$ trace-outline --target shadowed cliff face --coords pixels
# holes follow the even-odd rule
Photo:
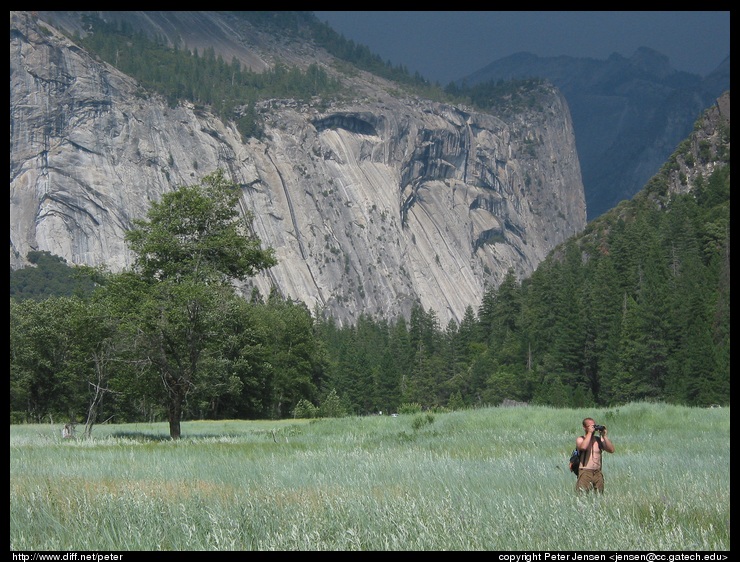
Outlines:
[[[664,164],[676,148],[691,132],[696,118],[730,87],[730,57],[708,76],[702,77],[671,69],[667,56],[641,46],[629,59],[615,53],[606,60],[563,56],[539,57],[529,53],[519,53],[497,60],[464,79],[470,86],[483,82],[538,77],[551,81],[567,99],[573,120],[586,195],[589,219],[596,218],[625,200],[631,199]]]
[[[49,25],[20,12],[11,12],[10,267],[21,267],[29,249],[50,251],[75,264],[106,265],[116,272],[132,263],[122,238],[132,219],[145,216],[150,203],[178,185],[197,183],[202,176],[222,167],[242,189],[241,208],[254,214],[253,229],[264,245],[275,248],[279,264],[241,288],[248,294],[254,285],[265,296],[273,285],[283,294],[348,324],[362,313],[395,318],[408,313],[414,301],[437,313],[441,324],[462,319],[467,305],[477,310],[487,284],[497,286],[510,267],[521,277],[528,276],[554,246],[586,227],[584,195],[569,113],[561,95],[550,87],[538,92],[534,110],[501,118],[416,98],[398,98],[387,93],[394,90],[378,78],[349,77],[359,94],[352,102],[301,104],[291,100],[266,100],[257,107],[266,126],[263,140],[242,141],[234,126],[183,103],[173,110],[155,96],[141,95],[134,80],[94,60]],[[314,53],[305,64],[318,60]]]

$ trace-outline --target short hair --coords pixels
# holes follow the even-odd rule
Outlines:
[[[585,428],[587,424],[585,423],[588,421],[595,421],[594,419],[590,417],[587,417],[583,419],[582,424],[584,428]]]

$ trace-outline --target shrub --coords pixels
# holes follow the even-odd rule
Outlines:
[[[399,406],[399,413],[404,414],[413,414],[421,412],[422,408],[420,403],[414,402],[412,403],[404,403]]]
[[[332,390],[323,402],[319,409],[319,413],[320,417],[336,418],[343,417],[347,415],[346,409],[342,403],[341,400],[337,394],[335,389]]]
[[[296,418],[306,419],[317,418],[319,415],[319,409],[315,406],[309,401],[302,398],[297,404],[293,412],[293,417]]]

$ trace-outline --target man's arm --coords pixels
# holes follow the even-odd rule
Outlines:
[[[607,430],[605,429],[601,434],[601,440],[603,445],[603,449],[610,453],[615,453],[615,448],[613,444],[610,440],[607,435]]]

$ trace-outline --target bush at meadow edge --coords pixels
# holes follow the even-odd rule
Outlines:
[[[167,424],[96,425],[91,439],[61,439],[61,425],[11,425],[10,550],[526,550],[583,551],[583,530],[594,529],[593,551],[729,551],[729,408],[705,409],[637,402],[611,409],[559,409],[537,406],[314,420],[182,422],[182,440],[169,441]],[[567,471],[567,459],[587,415],[607,426],[617,452],[604,458],[605,495],[575,495],[575,476]]]

